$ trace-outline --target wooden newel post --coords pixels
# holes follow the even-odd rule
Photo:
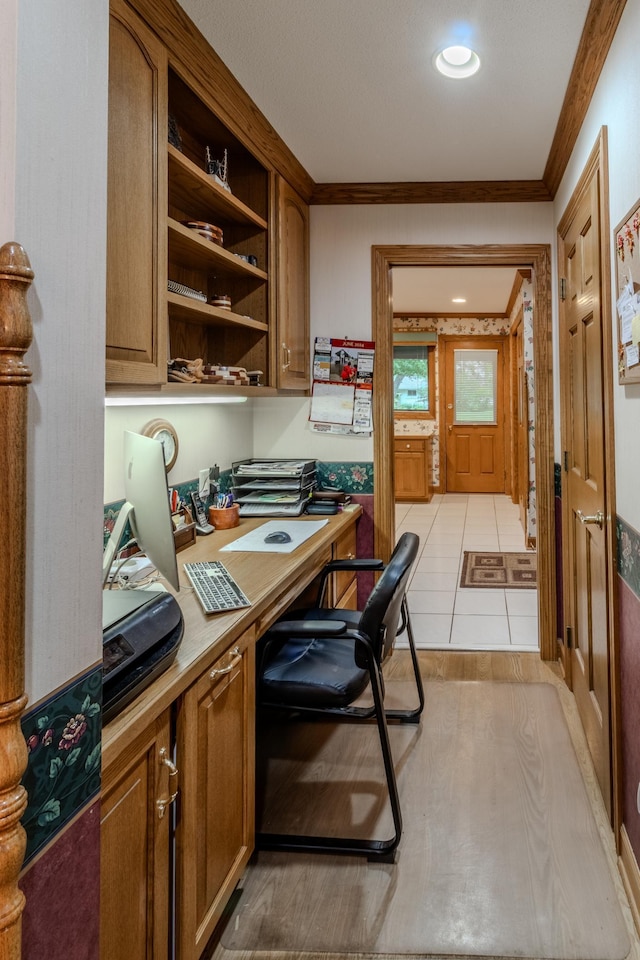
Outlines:
[[[34,275],[24,248],[16,243],[8,243],[0,248],[0,477],[3,488],[5,507],[0,513],[0,960],[21,960],[21,919],[25,900],[18,886],[18,878],[25,852],[26,836],[20,822],[27,803],[26,793],[20,782],[27,763],[27,751],[19,720],[26,704],[24,671],[25,595],[25,511],[28,385],[31,381],[31,372],[22,360],[32,340],[32,326],[25,296]]]

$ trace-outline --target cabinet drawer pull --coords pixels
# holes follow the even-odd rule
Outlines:
[[[159,752],[159,765],[168,767],[169,773],[169,778],[178,777],[178,770],[175,764],[168,757],[166,748],[162,747]],[[156,800],[156,805],[158,813],[159,819],[162,819],[167,809],[176,799],[178,795],[178,788],[166,798],[161,798]]]
[[[232,652],[233,658],[227,666],[213,669],[210,673],[210,680],[214,680],[221,676],[228,674],[240,663],[242,656],[238,647],[236,647]]]

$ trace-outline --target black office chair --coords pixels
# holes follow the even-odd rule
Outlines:
[[[387,840],[264,833],[257,834],[256,847],[264,849],[279,849],[367,855],[369,859],[392,861],[401,836],[402,822],[398,793],[387,728],[387,719],[417,724],[424,705],[424,696],[406,596],[409,574],[418,554],[419,538],[415,533],[405,533],[400,538],[387,565],[378,560],[355,559],[331,561],[322,571],[317,607],[309,609],[289,611],[264,636],[258,673],[258,701],[261,706],[326,716],[353,719],[376,718],[394,827],[394,835]],[[397,634],[407,632],[418,696],[418,706],[407,710],[385,709],[382,664],[392,647]],[[322,607],[328,578],[333,573],[346,570],[383,571],[361,612]],[[372,697],[372,705],[353,706],[369,687]]]

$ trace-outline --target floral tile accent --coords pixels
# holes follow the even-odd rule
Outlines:
[[[93,798],[99,794],[101,781],[101,726],[102,668],[97,667],[24,715],[21,724],[28,751],[28,764],[22,781],[28,795],[28,804],[22,822],[27,834],[26,864]]]
[[[617,569],[619,574],[632,591],[640,598],[640,534],[633,528],[624,522],[621,518],[617,516],[616,521],[617,561]]]
[[[367,461],[365,462],[349,462],[317,463],[317,477],[319,486],[334,486],[343,490],[347,493],[362,494],[373,494],[373,462]]]

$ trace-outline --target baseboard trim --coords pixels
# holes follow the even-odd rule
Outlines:
[[[636,930],[640,933],[640,870],[626,830],[623,823],[620,832],[620,851],[618,861],[619,870],[629,902]]]

